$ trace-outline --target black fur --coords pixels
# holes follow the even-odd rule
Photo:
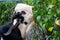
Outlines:
[[[21,14],[27,14],[23,11],[21,11]]]
[[[11,34],[10,34],[6,36],[4,35],[5,31],[6,33],[8,29],[12,26],[12,22],[8,23],[6,26],[6,24],[2,26],[0,26],[0,39],[2,36],[4,40],[23,40],[23,38],[22,38],[19,30],[16,26],[16,28],[12,30]]]
[[[24,18],[25,17],[21,16],[27,14],[23,11],[19,12],[16,13],[16,11],[14,15],[13,14],[13,19],[11,20],[17,19],[15,18],[19,19],[21,23],[23,23],[27,25],[29,23],[25,22],[24,23]]]
[[[20,19],[20,21],[22,24],[24,20],[24,16],[23,18],[22,13],[18,12],[17,13],[15,12],[14,16],[13,14],[13,19],[11,20],[17,19],[15,18]]]

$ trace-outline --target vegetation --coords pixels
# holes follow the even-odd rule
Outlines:
[[[6,2],[0,2],[0,25],[1,25],[8,22],[9,20],[10,22],[11,16],[11,15],[13,12],[13,8],[14,8],[16,3],[12,3]]]
[[[33,12],[34,18],[38,26],[38,27],[42,29],[42,32],[39,32],[45,35],[46,38],[47,36],[46,40],[60,40],[60,0],[20,0],[21,3],[24,3],[34,6]],[[1,2],[0,5],[0,25],[1,25],[9,21],[11,19],[7,17],[10,17],[13,12],[13,8],[15,7],[16,3],[14,2],[10,3],[6,2]],[[38,37],[34,37],[34,40],[37,40]]]

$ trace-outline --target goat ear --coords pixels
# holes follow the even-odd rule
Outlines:
[[[34,6],[31,7],[34,8]]]
[[[29,6],[33,9],[35,7],[33,6]]]

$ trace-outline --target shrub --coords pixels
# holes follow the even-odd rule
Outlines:
[[[1,25],[9,21],[10,21],[11,17],[11,15],[13,12],[13,8],[14,8],[16,3],[4,2],[0,2],[0,25]],[[10,17],[10,18],[9,19],[9,17]]]

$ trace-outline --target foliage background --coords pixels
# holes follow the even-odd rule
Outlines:
[[[43,36],[43,39],[46,38],[46,40],[60,40],[60,26],[56,25],[55,21],[60,19],[60,0],[21,0],[18,2],[28,4],[34,6],[33,12],[34,18],[38,26],[36,27],[41,28],[42,31],[38,34],[40,34],[39,37],[40,35]],[[0,2],[0,25],[4,24],[10,21],[12,13],[13,13],[13,10],[17,3],[14,1],[10,2]],[[32,40],[38,40],[38,35],[35,34],[33,38],[35,38]],[[40,30],[39,28],[38,32]]]

